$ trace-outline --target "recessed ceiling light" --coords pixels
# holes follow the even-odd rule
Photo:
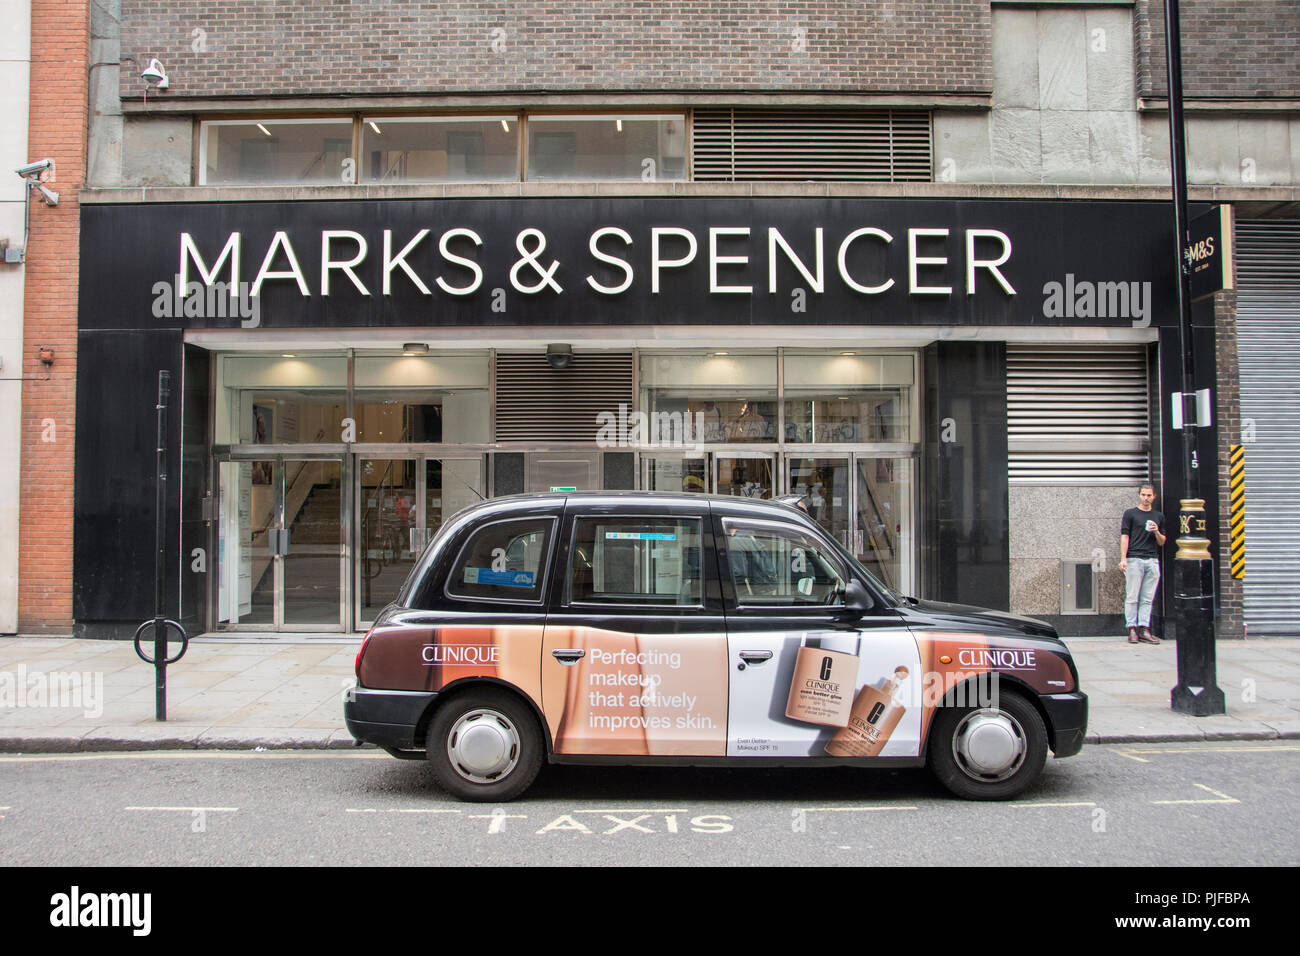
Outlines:
[[[382,135],[382,131],[375,121],[371,120],[369,124],[376,134]]]
[[[271,137],[272,133],[260,122],[255,125],[266,135]]]

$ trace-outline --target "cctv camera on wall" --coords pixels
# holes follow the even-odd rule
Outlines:
[[[160,90],[168,89],[169,81],[163,66],[158,58],[152,58],[147,66],[141,73],[142,80]]]
[[[48,170],[53,169],[54,165],[53,161],[48,158],[19,167],[15,171],[19,176],[25,178],[38,176]]]
[[[557,370],[562,370],[570,367],[573,357],[572,346],[567,344],[552,344],[547,346],[546,358],[550,367]]]

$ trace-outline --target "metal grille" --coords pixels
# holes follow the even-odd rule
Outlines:
[[[1247,570],[1243,582],[1245,620],[1251,634],[1300,633],[1300,562],[1295,558],[1294,529],[1300,521],[1300,482],[1297,478],[1297,464],[1300,460],[1300,285],[1300,221],[1239,221],[1236,225],[1237,286],[1237,327],[1242,435],[1245,452],[1245,525]]]
[[[633,357],[631,352],[574,353],[570,367],[560,370],[551,368],[543,352],[497,352],[495,360],[496,382],[496,441],[595,441],[600,424],[598,417],[602,411],[618,415],[620,402],[633,407]]]
[[[928,181],[932,180],[931,113],[920,110],[823,110],[727,109],[695,109],[692,128],[693,178],[699,181],[849,181],[872,182]]]
[[[1146,347],[1097,345],[1029,346],[1007,345],[1009,480],[1013,483],[1133,483],[1149,479],[1149,425]]]

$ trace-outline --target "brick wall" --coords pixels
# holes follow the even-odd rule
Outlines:
[[[1255,97],[1264,98],[1297,98],[1300,94],[1300,0],[1179,0],[1184,95],[1189,98]],[[1138,91],[1141,96],[1167,96],[1163,0],[1136,0],[1135,29],[1138,45]]]
[[[49,186],[61,195],[57,208],[34,199],[31,210],[31,233],[26,257],[23,372],[26,377],[44,375],[37,350],[51,347],[57,355],[48,380],[23,382],[18,627],[23,633],[72,632],[72,536],[79,225],[78,189],[84,184],[89,40],[88,0],[33,0],[29,156],[55,160],[56,180]]]
[[[686,91],[806,91],[988,93],[991,89],[991,18],[988,0],[894,0],[890,2],[731,0],[592,0],[578,5],[540,2],[343,0],[122,0],[121,51],[135,60],[122,65],[121,97],[139,100],[145,88],[138,75],[152,56],[161,59],[170,77],[166,98],[335,94],[397,95],[477,92]]]

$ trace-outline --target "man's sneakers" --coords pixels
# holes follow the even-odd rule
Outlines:
[[[1160,639],[1153,635],[1149,627],[1142,627],[1139,640],[1144,643],[1155,644],[1161,643]]]
[[[1136,627],[1128,627],[1128,643],[1132,644],[1136,644],[1140,641],[1138,630]]]

